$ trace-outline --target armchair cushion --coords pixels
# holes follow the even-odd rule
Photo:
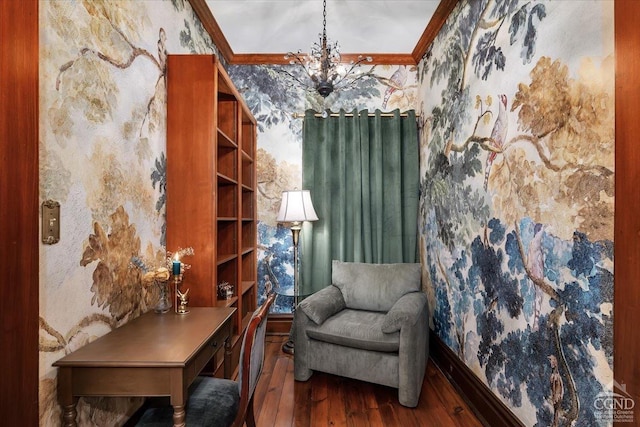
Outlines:
[[[421,292],[414,292],[403,295],[389,311],[388,311],[384,317],[381,327],[382,332],[387,334],[397,332],[404,326],[410,326],[416,323],[420,316],[421,312],[427,303],[427,298],[425,294]]]
[[[298,308],[304,312],[312,321],[318,325],[320,325],[328,318],[345,308],[345,303],[341,291],[336,287],[331,284],[300,302]]]
[[[408,293],[420,290],[420,264],[414,263],[379,264],[359,263],[352,263],[333,260],[332,265],[332,283],[341,290],[346,308],[384,312],[389,311],[399,298]]]
[[[398,352],[400,344],[400,333],[388,334],[382,333],[381,325],[385,316],[384,313],[345,309],[328,319],[321,325],[310,324],[306,331],[307,337],[320,341],[365,350],[384,352]]]

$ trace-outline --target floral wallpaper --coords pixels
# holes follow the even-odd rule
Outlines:
[[[166,58],[169,53],[216,53],[216,49],[186,0],[154,1],[49,0],[39,2],[40,45],[40,200],[53,199],[61,203],[61,238],[58,244],[40,247],[40,426],[55,426],[61,423],[56,396],[56,369],[50,365],[60,358],[151,308],[157,299],[158,289],[141,285],[141,270],[131,266],[132,257],[143,259],[147,265],[160,265],[165,257],[166,81]],[[141,399],[109,398],[79,399],[78,418],[80,426],[120,425],[141,404]]]
[[[365,76],[354,86],[331,94],[324,100],[318,94],[302,90],[281,70],[286,66],[289,73],[300,73],[297,68],[289,66],[268,65],[252,66],[229,66],[229,74],[258,122],[257,180],[258,184],[258,242],[259,250],[258,277],[259,303],[264,300],[267,291],[274,290],[278,295],[272,308],[272,312],[291,313],[293,304],[293,248],[290,230],[276,222],[282,191],[302,188],[302,118],[295,118],[294,114],[303,115],[306,109],[337,112],[342,109],[348,112],[353,110],[386,111],[415,109],[417,90],[416,67],[401,65],[367,65],[361,66],[361,71]],[[300,253],[300,260],[304,263],[304,253]]]
[[[593,406],[597,396],[611,392],[613,381],[613,283],[614,114],[613,2],[599,1],[588,3],[561,1],[480,0],[460,2],[421,61],[418,72],[421,121],[421,197],[420,220],[422,273],[433,312],[433,327],[436,333],[526,426],[590,426],[611,424],[611,418]]]

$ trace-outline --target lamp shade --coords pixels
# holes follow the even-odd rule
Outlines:
[[[292,191],[284,191],[282,194],[282,199],[280,209],[277,218],[277,222],[293,222],[314,221],[318,220],[318,218],[312,203],[309,190],[294,190]]]

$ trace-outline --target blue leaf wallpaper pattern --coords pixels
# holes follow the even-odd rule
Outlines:
[[[601,1],[586,11],[579,2],[460,1],[419,65],[419,111],[421,115],[421,160],[420,249],[428,298],[433,307],[433,329],[440,339],[505,403],[526,426],[581,426],[610,425],[612,420],[593,406],[598,393],[611,392],[613,381],[613,276],[614,90],[612,2]]]

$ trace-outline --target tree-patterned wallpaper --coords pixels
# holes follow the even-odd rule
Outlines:
[[[166,109],[166,58],[169,53],[216,53],[216,48],[185,0],[160,1],[52,0],[39,3],[40,43],[40,198],[58,200],[61,205],[61,238],[58,244],[40,248],[40,426],[54,426],[62,424],[56,396],[56,370],[50,365],[56,360],[150,309],[158,298],[158,289],[141,285],[141,269],[131,267],[132,256],[144,259],[147,265],[160,265],[165,257]],[[140,399],[110,398],[80,399],[78,421],[81,426],[120,425],[141,403]]]
[[[370,75],[356,87],[330,96],[326,103],[290,84],[276,66],[229,66],[228,71],[258,121],[259,291],[272,287],[280,293],[275,310],[290,312],[293,277],[291,232],[275,222],[281,191],[301,186],[302,120],[292,115],[310,109],[418,110],[421,140],[421,250],[424,286],[432,304],[434,332],[528,425],[594,425],[600,420],[592,404],[598,393],[609,391],[612,383],[614,110],[613,105],[613,2],[584,2],[480,0],[460,3],[418,67],[367,65],[362,70]],[[186,0],[143,1],[55,0],[40,2],[40,200],[53,199],[61,203],[61,241],[56,245],[40,247],[40,425],[61,425],[55,391],[54,361],[151,308],[158,290],[141,285],[141,270],[131,266],[132,256],[156,266],[164,260],[166,157],[166,55],[172,53],[216,53],[216,49]],[[119,425],[141,402],[133,398],[80,399],[78,420],[82,426]]]
[[[613,271],[614,121],[613,1],[580,2],[559,1],[463,1],[458,5],[419,64],[419,108],[422,119],[421,146],[421,262],[433,313],[435,332],[482,381],[528,426],[582,426],[609,425],[611,420],[594,405],[599,394],[611,392],[613,381]]]
[[[56,360],[152,308],[158,298],[158,289],[141,284],[142,270],[131,263],[133,258],[149,267],[160,266],[166,255],[165,240],[165,216],[166,154],[166,55],[180,53],[217,54],[217,50],[186,0],[53,0],[40,2],[40,199],[61,202],[61,242],[40,247],[40,426],[55,426],[61,423],[56,394],[56,369],[51,366]],[[401,66],[367,66],[364,71],[370,74],[356,88],[333,95],[326,104],[289,85],[275,66],[228,66],[235,84],[243,94],[259,123],[258,145],[259,291],[271,285],[285,295],[292,286],[292,249],[289,229],[276,226],[275,217],[282,191],[301,185],[301,120],[291,116],[308,108],[405,110],[415,108],[417,91],[416,68]],[[81,426],[121,425],[141,403],[141,399],[115,398],[81,398],[78,407],[78,421]],[[276,303],[276,311],[291,311],[291,297],[284,296]]]

